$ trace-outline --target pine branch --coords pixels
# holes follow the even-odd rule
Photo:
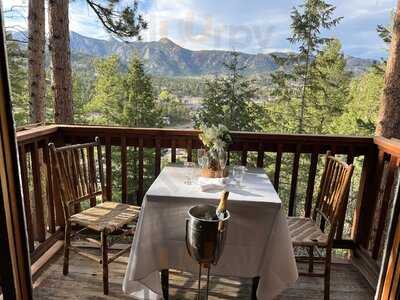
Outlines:
[[[108,0],[108,5],[103,5],[104,1],[86,0],[88,4],[93,10],[107,31],[123,39],[127,39],[137,37],[140,41],[141,37],[141,31],[147,29],[148,26],[147,22],[143,19],[142,15],[138,13],[138,4],[137,0],[134,0],[131,6],[127,6],[121,9],[118,9],[117,6],[121,0]]]

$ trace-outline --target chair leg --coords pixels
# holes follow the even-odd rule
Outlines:
[[[67,275],[69,272],[69,249],[71,241],[71,235],[70,237],[71,231],[71,225],[67,222],[66,221],[65,228],[64,247],[64,254],[63,271],[63,275]]]
[[[105,232],[102,232],[101,235],[102,264],[103,270],[103,289],[104,295],[108,295],[109,290],[108,275],[108,251],[107,236]]]
[[[167,269],[165,269],[161,271],[161,281],[163,296],[164,300],[168,300],[169,296],[169,270]]]
[[[325,269],[324,276],[324,300],[329,300],[330,296],[330,282],[331,264],[331,249],[326,249]]]
[[[309,273],[313,273],[314,267],[314,246],[309,246],[308,250],[309,252],[309,266],[308,271]]]
[[[257,290],[259,283],[259,281],[260,277],[254,277],[252,280],[251,297],[252,300],[257,300]]]

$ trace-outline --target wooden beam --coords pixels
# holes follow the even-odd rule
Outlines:
[[[295,216],[296,214],[296,207],[297,201],[296,197],[297,193],[297,183],[299,168],[300,154],[300,150],[301,146],[299,144],[297,147],[296,153],[294,154],[292,171],[291,186],[289,200],[289,207],[288,212],[289,216]]]
[[[37,261],[43,255],[58,241],[63,239],[64,235],[63,229],[59,229],[47,239],[43,242],[39,244],[39,246],[35,249],[31,255],[31,259],[33,263]]]
[[[63,249],[64,241],[60,240],[58,240],[45,252],[40,256],[38,260],[37,260],[32,264],[31,269],[32,278],[36,278],[35,277],[38,273],[59,251]]]
[[[40,168],[41,166],[38,143],[36,140],[33,145],[33,149],[31,149],[32,167],[33,186],[34,192],[34,212],[33,212],[35,216],[34,221],[35,235],[35,239],[40,242],[43,242],[46,238],[46,231],[44,219],[43,195],[42,191],[41,176]]]
[[[127,150],[126,137],[122,137],[121,140],[121,164],[122,190],[122,203],[127,203],[128,194],[128,190],[127,185],[128,187],[128,182],[127,177],[128,179],[127,168]]]
[[[0,268],[0,272],[2,291],[5,299],[9,299],[28,300],[32,299],[32,288],[30,272],[29,249],[26,232],[24,208],[18,163],[18,156],[11,101],[11,92],[9,86],[6,54],[5,43],[6,45],[4,27],[3,12],[0,11],[0,22],[1,26],[0,39],[0,253],[2,264]]]

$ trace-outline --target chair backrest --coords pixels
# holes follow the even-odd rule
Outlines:
[[[76,212],[82,201],[90,200],[90,206],[96,205],[96,197],[102,195],[102,201],[105,201],[104,177],[101,146],[99,138],[95,137],[95,142],[90,143],[70,145],[56,148],[53,142],[49,144],[53,166],[57,176],[57,182],[60,188],[62,204],[65,218],[68,219],[72,211]],[[95,156],[95,149],[97,153]]]
[[[321,179],[317,201],[312,217],[315,222],[318,216],[321,216],[322,224],[321,226],[324,227],[325,222],[329,222],[330,227],[329,237],[332,241],[339,221],[345,213],[346,209],[346,200],[350,189],[351,179],[354,167],[332,156],[329,150],[326,155],[326,160],[324,170]]]

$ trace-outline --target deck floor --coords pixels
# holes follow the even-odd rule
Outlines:
[[[62,276],[62,257],[59,253],[34,280],[34,293],[35,299],[80,299],[85,300],[102,299],[106,300],[127,299],[133,299],[123,294],[121,286],[126,266],[127,257],[122,257],[110,265],[110,293],[107,297],[102,294],[102,279],[101,266],[74,253],[71,253],[70,262],[70,272],[68,276]],[[339,299],[366,300],[373,299],[373,292],[369,285],[351,264],[333,264],[331,290],[331,299]],[[246,279],[232,278],[211,277],[209,300],[224,299],[250,299],[251,280]],[[313,299],[323,299],[323,280],[319,278],[305,277],[300,277],[296,283],[281,294],[276,300]],[[170,282],[170,299],[196,299],[196,292],[197,282],[194,275],[178,271],[171,271]]]

